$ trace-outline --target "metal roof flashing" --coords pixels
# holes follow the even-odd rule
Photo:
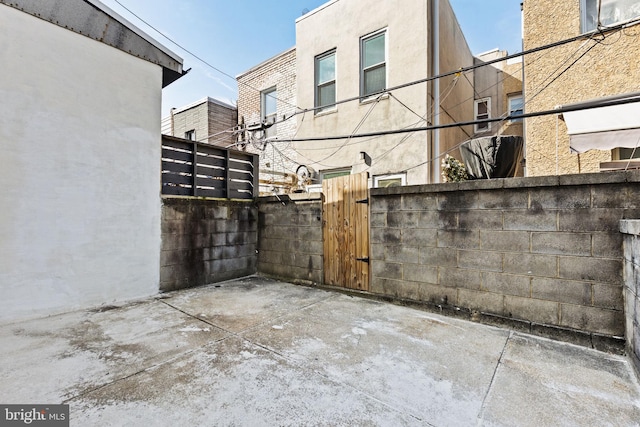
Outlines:
[[[8,6],[95,40],[162,67],[163,71],[162,87],[165,87],[185,74],[183,70],[183,59],[102,3],[98,0],[0,0],[0,4]]]

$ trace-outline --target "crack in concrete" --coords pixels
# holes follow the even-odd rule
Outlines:
[[[506,340],[495,368],[490,382],[486,393],[483,399],[480,411],[478,415],[478,419],[477,426],[481,426],[484,420],[484,414],[486,407],[487,400],[493,388],[497,376],[498,370],[503,363],[503,361],[506,351],[508,345],[514,335],[514,331],[510,331],[508,336]]]

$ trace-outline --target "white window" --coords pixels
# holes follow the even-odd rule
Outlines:
[[[261,119],[263,123],[268,125],[275,123],[277,114],[277,91],[275,87],[274,87],[261,92]],[[273,125],[266,129],[265,137],[271,137],[276,135],[276,125]]]
[[[406,174],[397,174],[393,175],[385,175],[374,177],[374,187],[379,188],[397,187],[406,185]]]
[[[360,91],[361,97],[365,98],[371,95],[386,89],[387,85],[386,56],[387,56],[386,41],[386,30],[382,30],[362,38],[360,48],[361,56],[360,63],[361,61]]]
[[[627,21],[640,16],[640,0],[602,0],[600,11],[600,23],[604,26],[608,26]],[[599,0],[581,0],[581,16],[582,32],[589,32],[597,29],[598,23],[598,16]]]
[[[184,137],[185,139],[195,141],[196,137],[196,131],[194,130],[190,130],[186,132]]]
[[[315,58],[315,84],[316,88],[315,95],[315,101],[316,113],[335,109],[336,95],[336,49]]]
[[[483,98],[485,99],[476,100],[474,103],[474,120],[483,120],[491,118],[491,98]],[[490,131],[490,123],[481,123],[475,125],[475,133]]]
[[[524,103],[523,102],[523,98],[521,94],[511,95],[508,98],[509,116],[518,116],[523,114]],[[522,119],[512,119],[511,122],[514,123],[522,122]]]

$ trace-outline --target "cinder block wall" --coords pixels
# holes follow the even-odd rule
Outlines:
[[[619,230],[619,220],[626,218],[640,218],[640,200],[637,195],[640,176],[637,172],[510,179],[371,190],[371,289],[373,293],[421,302],[467,314],[474,319],[502,324],[541,335],[572,341],[602,349],[623,347],[625,328],[622,291],[622,236]]]
[[[162,239],[160,285],[160,291],[169,291],[203,285],[256,274],[258,211],[256,204],[252,202],[240,202],[221,200],[209,200],[178,198],[163,198],[162,211]]]
[[[636,368],[636,372],[640,378],[640,221],[636,220],[626,220],[621,222],[620,230],[624,235],[624,293],[626,320],[627,352]]]
[[[320,194],[305,195],[303,200],[297,195],[261,198],[258,203],[259,213],[259,237],[258,272],[263,275],[304,284],[321,284],[323,280],[323,248],[322,225],[322,202]]]

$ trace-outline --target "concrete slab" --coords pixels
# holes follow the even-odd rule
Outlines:
[[[0,327],[0,379],[0,403],[46,402],[51,403],[59,402],[149,368],[183,353],[221,339],[227,335],[219,329],[206,324],[154,300],[117,307],[104,307],[98,310],[70,313],[42,319],[38,319]]]
[[[499,366],[482,415],[483,424],[489,426],[515,425],[532,427],[562,425],[585,426],[589,425],[640,426],[640,403],[637,383],[628,361],[624,358],[565,343],[550,341],[526,335],[515,334],[510,340]]]
[[[420,420],[439,425],[473,425],[482,407],[482,403],[509,335],[507,331],[383,303],[340,295],[335,298],[314,305],[281,318],[275,323],[241,335],[252,341],[301,363],[332,379],[369,395]]]
[[[328,298],[332,298],[335,294],[321,290],[297,286],[257,277],[253,277],[200,288],[192,289],[186,292],[176,292],[169,294],[163,301],[178,309],[189,313],[203,320],[230,332],[237,333],[260,325],[296,310],[311,305]]]
[[[410,416],[378,402],[370,397],[242,339],[233,337],[206,347],[166,364],[151,369],[80,397],[69,402],[76,415],[73,421],[81,425],[117,426],[124,425],[150,425],[200,426],[213,425],[240,426],[322,425],[361,426],[382,425],[395,426],[400,425],[415,426],[424,425]]]
[[[459,426],[595,425],[640,426],[640,388],[626,359],[583,348],[407,308],[259,278],[252,278],[174,293],[121,307],[65,314],[0,327],[0,403],[70,403],[72,425],[304,425]]]

